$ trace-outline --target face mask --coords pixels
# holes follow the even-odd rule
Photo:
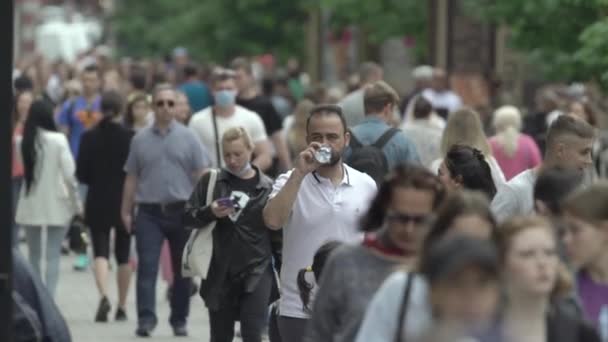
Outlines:
[[[226,167],[226,171],[235,176],[239,178],[241,178],[247,174],[252,168],[252,166],[250,162],[249,162],[245,164],[241,170],[235,172]]]
[[[235,100],[236,98],[237,92],[233,90],[222,90],[214,93],[215,106],[216,105],[220,107],[228,107],[235,104]]]

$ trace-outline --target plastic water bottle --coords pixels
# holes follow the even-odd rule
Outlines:
[[[604,342],[608,342],[608,305],[603,305],[601,308],[598,320],[598,329],[601,337],[601,341]]]

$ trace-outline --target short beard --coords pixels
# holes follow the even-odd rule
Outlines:
[[[327,162],[327,165],[332,167],[336,165],[340,162],[341,162],[342,158],[343,151],[338,152],[336,151],[332,151],[331,159],[330,160],[328,164]]]

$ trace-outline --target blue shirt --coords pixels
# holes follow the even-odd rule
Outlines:
[[[397,132],[384,146],[383,151],[387,159],[389,170],[402,163],[411,163],[420,164],[420,159],[414,144],[403,132]],[[366,146],[374,143],[391,127],[378,117],[372,116],[366,116],[362,123],[352,128],[351,131],[359,142]],[[345,154],[347,158],[350,156],[351,150],[349,146]]]
[[[100,107],[100,96],[97,96],[90,105],[83,96],[81,96],[75,99],[66,101],[62,106],[57,120],[59,125],[68,128],[69,132],[68,138],[73,156],[76,158],[78,154],[81,137],[84,131],[96,125],[103,117]]]
[[[207,86],[203,83],[199,81],[192,81],[184,83],[180,86],[180,90],[185,93],[193,114],[200,111],[211,105],[212,105],[212,98],[209,90]]]
[[[170,125],[168,131],[164,133],[154,126],[144,128],[138,132],[132,140],[129,155],[124,168],[127,174],[135,175],[138,180],[136,191],[136,203],[168,203],[189,200],[197,180],[193,178],[194,173],[210,166],[210,159],[206,150],[192,131],[174,120]]]

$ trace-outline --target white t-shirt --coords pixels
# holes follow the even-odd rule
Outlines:
[[[235,127],[243,127],[250,135],[254,144],[264,141],[268,139],[263,122],[259,115],[254,112],[237,105],[233,114],[230,117],[216,116],[218,135],[217,139],[220,150],[220,161],[217,160],[216,141],[212,116],[212,107],[207,108],[194,114],[190,121],[189,126],[195,133],[209,152],[212,163],[212,167],[216,167],[224,166],[224,162],[221,157],[223,152],[221,142],[222,135],[229,129]]]
[[[462,101],[459,95],[454,92],[450,90],[439,92],[429,88],[423,91],[423,96],[431,102],[432,106],[436,109],[440,108],[445,109],[450,113],[454,112],[462,107]]]
[[[361,241],[363,236],[359,229],[359,218],[366,213],[370,203],[377,191],[376,184],[371,177],[344,164],[345,173],[341,184],[337,187],[332,184],[330,180],[322,177],[316,173],[306,175],[300,187],[288,221],[283,228],[283,256],[281,272],[281,298],[278,312],[282,316],[298,318],[309,318],[309,314],[304,311],[297,285],[297,277],[298,271],[312,264],[314,255],[319,247],[329,241],[337,241],[351,243]],[[292,170],[278,177],[274,184],[270,198],[274,197],[282,188],[290,177]]]
[[[491,209],[499,222],[503,222],[512,217],[531,214],[534,212],[534,186],[537,179],[537,173],[535,169],[529,169],[519,174],[499,188],[498,186],[498,191],[491,204]]]

